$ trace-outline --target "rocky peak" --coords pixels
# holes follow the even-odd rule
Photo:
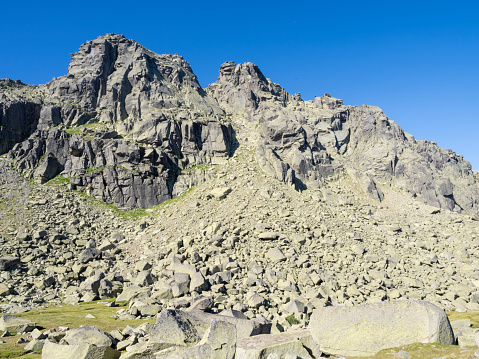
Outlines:
[[[81,45],[78,52],[72,54],[68,74],[54,79],[43,88],[44,93],[39,103],[25,103],[22,97],[14,97],[15,103],[1,103],[4,94],[0,93],[0,141],[0,154],[11,151],[9,157],[15,161],[17,167],[28,172],[27,176],[43,183],[60,174],[68,178],[72,186],[97,198],[120,206],[149,207],[156,205],[186,190],[184,183],[193,183],[197,178],[187,180],[180,175],[182,167],[211,162],[215,158],[229,155],[232,142],[231,126],[220,123],[224,113],[215,100],[207,95],[201,87],[188,62],[178,55],[159,55],[122,35],[108,34]],[[4,81],[10,93],[21,85],[11,81]]]
[[[333,110],[339,108],[344,105],[343,104],[343,100],[336,98],[332,97],[329,93],[325,93],[323,96],[319,97],[315,97],[314,102],[318,107],[324,109]]]
[[[230,121],[248,128],[247,138],[255,140],[257,161],[266,173],[297,188],[321,189],[330,181],[347,176],[358,182],[372,198],[382,200],[381,186],[396,186],[431,205],[456,211],[475,210],[479,207],[479,191],[477,175],[472,173],[470,164],[452,151],[440,149],[435,143],[416,140],[393,121],[389,120],[380,108],[372,106],[345,106],[341,100],[327,93],[310,101],[302,101],[300,94],[290,95],[283,88],[266,77],[257,66],[249,62],[241,64],[229,61],[221,65],[217,81],[203,91],[188,62],[178,55],[159,55],[121,35],[107,34],[82,45],[77,53],[73,54],[67,75],[55,79],[45,86],[30,86],[7,80],[0,82],[0,154],[9,151],[17,166],[42,182],[60,173],[75,179],[71,183],[101,199],[122,205],[146,207],[159,203],[185,190],[184,182],[178,175],[185,166],[212,162],[232,154],[235,138]],[[94,125],[95,130],[79,129],[82,124]],[[77,137],[71,136],[70,130],[81,132]],[[101,171],[90,173],[94,167],[101,167]]]
[[[145,48],[133,40],[127,39],[122,35],[107,34],[82,45],[77,53],[72,54],[68,75],[54,79],[48,86],[49,94],[46,101],[64,109],[62,122],[71,125],[94,121],[113,124],[116,130],[124,134],[128,133],[132,127],[132,123],[141,119],[156,120],[162,118],[175,119],[181,111],[181,118],[192,119],[222,114],[222,110],[216,105],[215,101],[206,96],[188,62],[178,55],[159,55]],[[122,123],[129,118],[128,124]]]
[[[125,47],[137,46],[138,45],[135,41],[126,39],[123,35],[108,34],[87,42],[80,47],[79,51],[71,55],[71,61],[69,65],[68,76],[72,77],[97,76],[108,76],[113,69],[112,67],[117,59],[118,55],[118,48],[120,43],[126,45]]]
[[[260,103],[270,100],[274,100],[284,105],[292,98],[282,87],[264,76],[258,66],[249,62],[237,65],[232,61],[228,61],[221,65],[218,78],[216,82],[208,86],[207,92],[217,99],[220,104],[226,109],[233,114],[248,113],[257,109]]]
[[[302,101],[299,94],[292,96],[281,87],[267,79],[255,65],[248,63],[237,65],[233,62],[226,62],[221,66],[218,80],[208,87],[208,93],[215,97],[224,109],[234,115],[240,115],[258,126],[260,139],[256,154],[257,160],[266,173],[280,180],[300,188],[320,188],[333,177],[347,175],[357,181],[372,198],[381,199],[383,195],[376,182],[387,184],[392,183],[415,196],[420,196],[427,204],[456,211],[478,208],[479,191],[469,163],[451,151],[440,149],[436,144],[425,141],[416,141],[413,136],[406,134],[399,125],[389,119],[378,106],[344,106],[343,101],[327,93],[310,101]]]

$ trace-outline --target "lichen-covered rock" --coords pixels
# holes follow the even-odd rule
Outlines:
[[[342,356],[371,356],[384,349],[397,347],[414,343],[439,343],[445,345],[454,345],[454,335],[447,317],[444,311],[438,307],[428,302],[408,300],[404,301],[365,304],[351,307],[327,307],[315,309],[311,318],[309,326],[313,339],[318,343],[322,351],[328,354]]]
[[[302,358],[318,358],[322,355],[319,347],[312,339],[309,330],[300,330],[277,334],[261,335],[243,339],[237,343],[236,359],[259,359],[272,357],[277,358],[285,358],[288,354],[295,357],[298,356]]]
[[[98,347],[112,347],[113,341],[110,335],[95,327],[91,326],[82,326],[79,328],[73,329],[68,331],[65,336],[62,340],[62,343],[65,343],[69,345],[78,345],[89,344],[94,345]]]

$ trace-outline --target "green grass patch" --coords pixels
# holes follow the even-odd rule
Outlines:
[[[182,173],[186,173],[193,172],[199,169],[203,170],[207,170],[211,168],[211,167],[205,164],[199,164],[197,165],[192,167],[186,168],[181,171]]]
[[[96,130],[97,130],[103,127],[103,126],[104,125],[99,122],[93,122],[85,124],[78,126],[66,128],[64,131],[68,134],[71,135],[75,134],[79,134],[81,133],[83,128],[87,129]],[[93,137],[89,136],[87,137],[91,137],[93,140]]]
[[[56,328],[59,326],[67,326],[71,328],[76,328],[82,325],[89,325],[94,326],[108,332],[117,329],[121,330],[128,325],[140,325],[146,322],[154,323],[154,319],[146,320],[119,320],[115,318],[116,312],[124,306],[124,302],[119,304],[123,306],[111,307],[98,303],[112,300],[101,300],[72,306],[63,306],[57,305],[46,308],[38,309],[15,315],[19,317],[28,319],[36,323],[39,328],[46,329]],[[23,355],[24,352],[23,347],[27,344],[15,344],[20,336],[13,336],[11,337],[1,338],[7,342],[0,345],[0,359],[11,358],[24,358],[26,359],[41,358],[41,354],[31,354]],[[85,318],[87,314],[92,314],[95,318]]]
[[[76,128],[68,128],[64,130],[67,134],[71,135],[76,134],[78,134],[82,131],[80,130],[82,129],[74,127]]]
[[[93,166],[95,167],[87,168],[85,171],[86,174],[90,173],[101,172],[105,169],[105,166]]]
[[[300,323],[295,317],[294,314],[291,314],[291,315],[285,318],[287,322],[291,325],[301,324]]]
[[[61,175],[57,175],[57,176],[46,182],[45,185],[62,185],[70,183],[70,179]]]
[[[456,345],[446,346],[435,343],[431,344],[416,343],[414,344],[383,350],[373,356],[363,357],[360,358],[389,359],[394,359],[394,353],[396,353],[403,350],[410,354],[412,359],[421,359],[444,358],[467,359],[474,358],[473,354],[475,349],[471,348],[467,349],[463,349]]]
[[[96,199],[83,192],[75,190],[74,192],[85,198],[90,205],[101,207],[112,210],[117,216],[122,217],[127,219],[131,219],[135,220],[148,215],[145,209],[138,209],[124,210],[117,207],[115,205],[106,203],[102,201]]]
[[[470,319],[471,323],[471,327],[475,328],[479,328],[479,312],[461,312],[451,311],[446,313],[450,321],[453,321],[463,319]]]
[[[3,359],[11,359],[15,358],[28,359],[39,359],[42,357],[41,354],[22,354],[24,353],[23,346],[25,345],[17,344],[13,344],[9,343],[10,341],[11,340],[5,341],[8,342],[4,344],[0,344],[0,358]],[[7,347],[11,349],[6,349]]]
[[[165,206],[176,203],[176,202],[180,201],[193,191],[196,187],[197,186],[193,186],[188,189],[183,193],[176,197],[170,199],[162,203],[157,206],[153,207],[153,209],[159,209]]]
[[[71,328],[75,328],[81,325],[91,325],[108,332],[114,329],[123,328],[129,324],[140,325],[147,320],[118,320],[115,316],[117,311],[122,308],[126,308],[123,302],[123,306],[108,307],[104,304],[98,304],[98,302],[110,302],[113,300],[100,300],[86,303],[81,303],[78,305],[56,305],[46,308],[38,309],[23,313],[18,314],[15,316],[28,319],[36,323],[40,327],[47,329],[60,326],[67,326]],[[87,314],[92,314],[95,318],[85,318]]]
[[[151,215],[151,210],[155,211],[160,209],[164,207],[175,203],[182,200],[192,192],[197,186],[193,186],[186,191],[180,195],[174,198],[168,200],[156,206],[149,208],[150,211],[147,212],[147,209],[140,209],[142,208],[127,210],[118,208],[117,206],[96,199],[81,191],[75,190],[73,191],[86,199],[89,204],[95,206],[102,207],[106,209],[110,209],[112,211],[118,216],[126,219],[130,219],[137,220],[143,217]]]
[[[121,165],[117,164],[115,167],[117,168],[115,169],[122,171],[126,173],[141,173],[141,171],[137,169],[129,169],[125,167],[124,167]]]

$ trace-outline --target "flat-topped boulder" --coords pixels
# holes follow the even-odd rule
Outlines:
[[[309,326],[313,338],[320,346],[322,351],[330,355],[349,356],[369,356],[375,354],[381,350],[416,343],[437,343],[445,345],[454,345],[454,335],[448,319],[444,311],[433,304],[423,301],[408,300],[401,301],[365,304],[351,307],[343,306],[326,307],[315,309],[312,315]]]
[[[0,331],[6,331],[18,333],[27,332],[31,331],[35,328],[36,324],[30,320],[21,318],[11,315],[6,314],[0,317]]]

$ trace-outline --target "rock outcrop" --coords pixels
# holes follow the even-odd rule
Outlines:
[[[392,186],[422,200],[429,205],[458,212],[477,212],[479,205],[479,185],[470,163],[452,151],[441,149],[433,142],[416,140],[393,121],[389,120],[380,108],[372,106],[345,106],[341,100],[326,94],[311,101],[303,101],[300,94],[290,95],[279,85],[266,78],[255,64],[226,62],[220,68],[218,80],[203,90],[189,65],[180,55],[158,55],[122,35],[108,34],[82,45],[77,53],[73,54],[67,75],[56,78],[46,85],[31,86],[9,80],[0,80],[0,154],[8,153],[15,166],[42,184],[60,174],[71,181],[73,186],[103,201],[120,206],[147,208],[163,202],[182,193],[191,186],[205,180],[204,174],[183,176],[184,170],[201,164],[218,163],[232,155],[237,144],[232,124],[242,122],[253,130],[252,138],[257,138],[256,159],[267,174],[298,189],[319,189],[328,181],[349,177],[373,200],[383,201],[383,186]]]
[[[0,140],[0,154],[10,151],[9,156],[17,167],[39,183],[44,183],[60,174],[71,182],[74,187],[87,193],[100,200],[120,206],[147,208],[163,202],[185,191],[189,186],[184,183],[195,184],[203,179],[187,174],[188,180],[180,178],[182,169],[205,163],[217,162],[219,158],[232,155],[234,136],[231,124],[221,122],[223,111],[214,99],[208,96],[200,86],[188,63],[179,55],[156,55],[135,42],[120,35],[109,34],[84,44],[72,57],[67,75],[54,79],[46,85],[29,88],[25,85],[7,81],[1,82],[7,90],[0,99]],[[26,102],[27,95],[31,97],[36,93],[43,94],[32,102]]]
[[[0,155],[9,151],[15,144],[24,140],[36,129],[40,117],[41,107],[41,96],[32,91],[35,87],[26,85],[18,81],[14,81],[7,79],[0,79]],[[26,94],[33,92],[31,97]]]
[[[380,108],[371,106],[345,106],[342,101],[327,94],[312,101],[303,101],[299,94],[291,95],[278,85],[265,78],[257,66],[249,63],[235,65],[232,61],[221,65],[218,80],[206,90],[229,113],[245,117],[248,121],[259,124],[260,137],[257,150],[257,160],[268,175],[301,188],[319,188],[327,181],[352,171],[362,173],[359,183],[371,197],[382,200],[379,185],[392,185],[421,198],[430,205],[459,212],[463,210],[471,211],[479,206],[479,188],[469,162],[450,150],[441,149],[433,142],[416,140],[393,121],[389,120]]]

